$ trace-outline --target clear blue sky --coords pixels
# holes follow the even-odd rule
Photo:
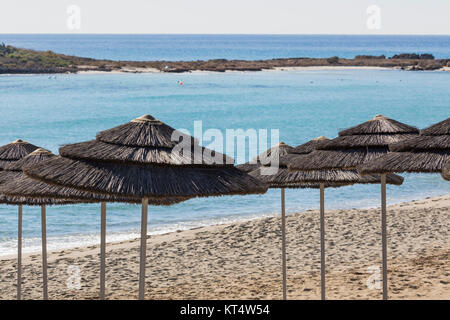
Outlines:
[[[190,33],[303,34],[450,34],[450,0],[268,0],[128,0],[124,1],[106,0],[13,0],[0,2],[0,33],[69,33],[73,32],[86,33]],[[81,29],[71,29],[67,27],[68,14],[66,9],[71,5],[77,5],[81,10]],[[367,27],[367,8],[372,5],[380,7],[381,29],[371,29]]]

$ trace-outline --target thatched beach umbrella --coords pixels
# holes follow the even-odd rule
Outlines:
[[[325,229],[325,187],[337,187],[355,184],[372,184],[380,182],[380,177],[373,175],[364,177],[358,174],[355,170],[341,169],[333,168],[335,169],[313,170],[302,171],[288,169],[284,174],[295,176],[297,180],[306,183],[318,185],[320,189],[320,227],[321,261],[321,299],[325,301],[326,295],[326,284]],[[286,156],[284,161],[288,167],[292,161],[298,161],[304,157],[306,157],[320,147],[330,141],[328,138],[321,136],[305,144],[298,146],[292,150],[292,154]],[[389,183],[394,184],[401,184],[404,180],[400,177],[392,174],[389,178]]]
[[[313,146],[327,138],[320,137],[294,148],[286,144],[281,143],[265,152],[256,158],[259,162],[257,168],[249,173],[252,176],[259,179],[267,184],[271,188],[281,188],[281,223],[282,245],[282,279],[283,299],[287,300],[287,292],[286,241],[286,226],[285,203],[285,189],[311,188],[320,189],[320,183],[305,182],[305,176],[314,176],[316,172],[292,172],[288,170],[287,163],[290,157],[295,155],[288,153],[295,150],[299,153],[307,154],[312,151]],[[275,152],[279,154],[279,166],[276,172],[263,172],[271,164],[262,164],[260,160]],[[351,184],[353,183],[328,183],[324,187],[337,187]],[[250,168],[251,163],[247,163],[239,168],[245,169]]]
[[[48,283],[47,271],[46,230],[46,207],[54,205],[64,205],[78,203],[74,201],[67,201],[48,198],[35,199],[31,199],[23,197],[19,197],[0,195],[0,204],[14,205],[18,205],[18,243],[17,250],[18,248],[17,265],[17,300],[22,300],[22,293],[21,289],[22,285],[22,222],[23,206],[37,206],[41,207],[41,217],[42,239],[42,247],[43,289],[43,298],[48,299],[48,290],[47,281]]]
[[[60,150],[61,157],[51,159],[24,170],[28,176],[46,183],[74,188],[95,193],[129,197],[138,197],[142,199],[140,272],[139,283],[139,298],[144,299],[147,222],[149,198],[198,197],[229,195],[261,194],[267,191],[265,184],[234,167],[234,163],[223,155],[199,146],[193,138],[179,132],[151,116],[145,115],[130,122],[97,134],[96,140],[64,146]]]
[[[311,171],[319,170],[342,169],[357,174],[356,167],[361,164],[381,156],[389,152],[388,143],[398,142],[418,135],[418,129],[381,115],[376,115],[373,119],[346,130],[341,131],[337,138],[327,141],[317,146],[315,150],[306,156],[295,158],[290,161],[288,166],[290,170]],[[372,175],[369,181],[360,181],[359,183],[380,183],[383,191],[386,187],[386,183],[390,183],[396,185],[401,185],[403,181],[402,177],[391,175]],[[382,258],[384,266],[386,259],[386,244],[385,211],[382,206]],[[383,277],[383,298],[387,300],[387,277]]]
[[[422,173],[440,173],[444,168],[446,161],[450,160],[450,118],[447,119],[420,131],[420,134],[410,139],[395,143],[390,144],[389,148],[391,152],[373,161],[367,162],[357,168],[362,174],[396,172]]]
[[[449,118],[420,131],[420,135],[414,137],[410,139],[395,143],[389,145],[390,153],[372,161],[365,163],[358,167],[359,172],[363,174],[369,174],[378,173],[384,175],[389,172],[394,172],[399,173],[403,172],[418,173],[441,173],[444,168],[446,161],[450,160],[450,118]],[[384,187],[382,190],[382,204],[383,212],[386,213],[386,191]],[[385,259],[383,276],[387,278],[387,263]]]
[[[442,172],[442,176],[445,180],[449,180],[450,182],[450,159],[446,164]]]
[[[97,194],[66,187],[51,185],[45,183],[31,178],[25,175],[22,171],[23,168],[29,167],[43,161],[58,157],[49,151],[44,149],[38,149],[27,156],[5,167],[9,171],[0,172],[0,177],[8,172],[14,173],[15,177],[8,182],[0,185],[0,192],[8,198],[10,203],[16,198],[25,199],[31,203],[50,200],[58,204],[101,202],[101,217],[100,270],[100,300],[105,298],[105,279],[106,235],[106,202],[116,202],[137,204],[142,201],[138,198],[126,197]],[[168,198],[166,199],[150,199],[149,202],[153,205],[171,205],[186,200],[186,198]]]
[[[235,166],[242,171],[248,173],[257,169],[264,164],[260,161],[270,160],[273,154],[277,158],[284,156],[290,152],[294,148],[283,142],[280,142],[279,144],[265,151],[250,161],[246,163]]]
[[[3,194],[0,190],[0,204],[14,205],[18,205],[18,246],[17,269],[18,274],[17,279],[17,299],[21,301],[22,271],[22,222],[23,206],[41,206],[41,219],[42,241],[42,255],[43,277],[43,298],[48,299],[47,274],[47,256],[46,252],[47,248],[46,243],[46,206],[53,205],[62,205],[76,203],[74,201],[59,199],[55,199],[48,197],[36,199],[19,196],[11,196]],[[28,157],[32,157],[33,153],[41,149],[37,149],[22,159],[15,161],[9,160],[0,173],[0,188],[6,184],[24,175],[22,172],[20,165],[16,166],[17,163],[22,161]]]
[[[30,153],[39,148],[38,147],[25,141],[18,139],[6,145],[0,146],[0,171],[4,169],[4,167],[13,162],[19,160]]]

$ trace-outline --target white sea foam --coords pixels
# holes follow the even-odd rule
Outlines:
[[[166,224],[155,226],[149,225],[148,235],[156,235],[192,229],[202,227],[240,222],[274,216],[277,213],[267,213],[265,214],[258,214],[242,217],[226,217],[219,219],[209,219],[194,221],[189,221],[172,224]],[[47,251],[56,251],[73,248],[90,246],[99,244],[100,240],[100,234],[88,233],[90,234],[76,234],[57,236],[47,236]],[[135,239],[140,237],[140,230],[134,229],[129,231],[111,232],[107,232],[107,237],[106,239],[108,243],[114,242],[118,242]],[[39,253],[41,250],[41,237],[23,238],[23,253]],[[7,239],[4,241],[0,241],[0,256],[13,256],[17,254],[17,239]]]
[[[203,227],[241,222],[276,216],[280,214],[278,209],[276,211],[257,214],[243,214],[243,213],[210,219],[199,219],[188,221],[182,221],[174,223],[163,223],[156,225],[149,224],[148,231],[148,235],[157,235]],[[47,247],[48,251],[56,251],[73,248],[90,246],[99,244],[100,240],[100,233],[71,234],[56,236],[48,236],[47,241]],[[371,199],[348,199],[344,197],[341,202],[325,203],[327,210],[356,208],[365,209],[379,206],[379,200],[376,195]],[[132,229],[123,231],[107,231],[107,243],[118,242],[140,238],[140,229],[136,227]],[[6,238],[8,239],[0,239],[0,257],[11,257],[17,255],[17,239]],[[41,237],[23,238],[23,253],[39,253],[41,250]],[[393,197],[388,197],[388,204],[392,205],[424,197],[417,194],[412,194]],[[298,203],[298,204],[287,209],[287,214],[304,211],[310,209],[317,210],[318,206],[310,207],[305,207]],[[437,191],[430,192],[425,196],[438,196],[443,194]]]

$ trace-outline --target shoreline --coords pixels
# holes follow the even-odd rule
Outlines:
[[[224,218],[216,219],[209,219],[196,221],[197,225],[186,226],[182,227],[169,227],[164,230],[153,230],[149,229],[148,233],[148,237],[154,237],[165,236],[171,234],[186,232],[192,230],[212,228],[224,226],[229,226],[237,224],[267,219],[276,218],[280,215],[279,209],[274,212],[270,212],[254,213],[250,215],[244,216],[226,217],[224,222]],[[98,242],[80,243],[56,249],[49,249],[49,245],[53,243],[64,236],[56,236],[55,238],[47,236],[47,249],[48,253],[57,253],[61,251],[87,248],[94,246],[98,246],[99,239],[99,232],[95,233],[81,234],[71,234],[70,237],[91,238],[98,238]],[[107,234],[106,245],[112,245],[120,243],[138,241],[139,239],[140,230],[137,227],[135,230],[119,231],[114,231]],[[391,201],[390,207],[412,203],[415,203],[422,200],[424,201],[441,198],[446,195],[436,195],[432,196],[428,196],[422,199],[403,200]],[[336,208],[327,210],[327,212],[332,213],[346,211],[377,210],[379,206],[366,206],[355,208]],[[29,252],[22,251],[22,257],[40,254],[40,237],[34,237],[33,240],[37,240],[39,248]],[[17,255],[16,248],[14,253],[4,255],[0,255],[0,261],[15,259]],[[314,209],[308,209],[301,211],[287,212],[286,216],[319,211]],[[107,240],[110,238],[124,238],[120,240]],[[32,240],[29,238],[23,238],[23,243],[27,240]],[[189,220],[187,224],[192,223]]]
[[[147,298],[162,299],[212,299],[278,299],[281,289],[279,216],[198,228],[148,237],[148,289]],[[450,299],[450,194],[437,197],[395,204],[388,207],[388,248],[391,294],[395,298],[419,299],[424,298]],[[368,267],[380,265],[381,251],[379,216],[379,208],[366,209],[338,210],[327,211],[327,284],[331,298],[346,298],[378,299],[382,292],[365,289]],[[288,297],[301,299],[316,298],[320,295],[318,212],[314,210],[287,215],[288,275]],[[99,245],[48,252],[50,298],[75,299],[95,299],[98,294]],[[139,239],[107,244],[107,291],[109,299],[136,299],[138,273]],[[24,275],[24,298],[40,299],[40,253],[23,255]],[[0,299],[15,299],[15,259],[4,259],[0,260]],[[72,265],[79,266],[82,276],[82,289],[69,291],[65,286],[67,278],[67,268]]]
[[[303,67],[278,67],[270,69],[263,69],[259,71],[244,71],[236,70],[216,71],[194,70],[181,72],[176,74],[188,74],[192,73],[199,74],[208,74],[213,73],[217,74],[224,73],[238,73],[271,72],[291,72],[314,71],[336,71],[359,70],[374,70],[407,71],[397,67],[384,67],[362,66],[305,66]],[[116,70],[106,71],[94,70],[80,71],[68,73],[0,73],[0,77],[19,76],[54,76],[81,75],[106,75],[111,74],[115,75],[136,74],[169,74],[154,68],[144,68],[138,71],[129,69],[121,70],[120,69]],[[428,72],[450,72],[450,67],[442,67],[444,68],[433,70],[422,70]]]
[[[101,72],[152,73],[156,72],[167,73],[180,73],[198,71],[223,72],[232,71],[258,71],[291,68],[308,67],[368,67],[397,68],[408,71],[443,70],[450,67],[450,59],[437,59],[431,54],[402,53],[393,55],[392,57],[367,55],[357,55],[353,58],[341,58],[337,56],[325,58],[310,58],[306,57],[278,58],[259,60],[217,59],[190,61],[120,61],[96,59],[60,54],[49,51],[40,51],[28,49],[24,49],[2,44],[0,48],[0,74],[59,74],[83,72]]]

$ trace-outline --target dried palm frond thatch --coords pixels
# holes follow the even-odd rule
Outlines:
[[[133,197],[126,197],[93,193],[75,189],[73,188],[51,185],[31,178],[20,172],[15,179],[0,186],[0,194],[9,197],[7,198],[18,197],[16,198],[24,197],[30,201],[38,199],[51,199],[64,202],[73,201],[70,203],[85,202],[94,203],[103,202],[137,204],[141,203],[141,198]],[[165,198],[149,198],[149,204],[157,206],[167,206],[182,202],[190,198],[185,197],[171,198],[167,197]]]
[[[348,169],[356,169],[356,167],[362,163],[375,159],[387,153],[389,148],[383,148],[371,149],[369,153],[367,149],[359,149],[326,150],[316,150],[309,154],[291,158],[287,167],[291,170],[313,171],[316,170],[327,170],[339,168]]]
[[[23,158],[10,164],[4,169],[8,171],[0,172],[0,194],[4,194],[6,200],[13,197],[17,199],[23,199],[23,204],[30,203],[42,204],[51,203],[51,199],[57,199],[56,203],[62,203],[66,204],[78,202],[117,202],[137,204],[141,203],[141,199],[136,197],[122,197],[110,195],[94,194],[95,193],[78,190],[72,188],[49,185],[37,180],[31,179],[22,172],[22,168],[35,165],[46,160],[58,157],[46,149],[39,148]],[[188,198],[178,198],[149,199],[150,203],[156,205],[170,205],[184,201]],[[35,201],[40,197],[42,201]],[[25,198],[34,198],[29,200]]]
[[[56,156],[54,154],[47,150],[42,148],[39,148],[25,156],[19,160],[11,162],[11,163],[3,169],[6,171],[11,171],[22,172],[22,168],[26,166],[31,166],[40,162]]]
[[[259,168],[262,165],[259,163],[255,163],[253,164],[249,162],[242,164],[236,166],[236,168],[237,168],[242,171],[246,173],[252,172],[253,171]]]
[[[290,185],[295,182],[301,184],[302,182],[309,183],[326,183],[328,182],[336,184],[353,184],[360,178],[357,172],[353,170],[318,170],[305,172],[303,171],[291,171],[286,168],[280,168],[276,174],[272,175],[263,174],[260,167],[254,171],[251,172],[251,175],[271,185],[272,183],[278,186],[285,184]]]
[[[342,169],[355,170],[357,166],[377,158],[389,152],[388,146],[390,142],[396,142],[411,138],[418,135],[419,129],[380,115],[376,115],[373,119],[351,128],[341,131],[338,137],[330,140],[324,141],[317,146],[313,152],[301,157],[293,157],[288,164],[289,170],[297,170],[306,171],[319,170]]]
[[[248,162],[237,166],[236,167],[240,170],[247,173],[255,170],[260,167],[263,163],[262,164],[261,159],[270,159],[272,155],[278,156],[280,158],[291,152],[293,148],[287,144],[283,142],[280,142],[279,144],[267,150]]]
[[[46,206],[59,205],[63,205],[76,204],[81,202],[79,201],[63,200],[51,198],[33,198],[23,197],[9,196],[0,194],[0,204],[13,205],[39,206],[46,205]],[[85,201],[85,203],[89,203],[89,201]]]
[[[287,165],[296,159],[305,158],[308,148],[320,141],[327,141],[326,137],[321,137],[312,140],[293,149],[302,150],[306,154],[288,153],[280,158],[278,170],[272,173],[268,168],[268,165],[258,168],[249,173],[254,177],[257,178],[268,184],[270,188],[319,188],[321,183],[326,187],[339,187],[349,185],[356,183],[364,184],[375,183],[380,183],[381,179],[379,175],[365,176],[361,176],[354,170],[332,169],[300,171],[289,170]],[[389,175],[387,183],[399,185],[403,183],[403,178],[396,175]],[[311,153],[314,149],[309,148]],[[266,169],[263,173],[262,169]]]
[[[444,179],[450,181],[450,160],[448,161],[447,161],[442,172],[442,175]]]
[[[3,168],[7,166],[16,160],[0,160],[0,171],[4,169]]]
[[[450,118],[448,118],[431,126],[420,131],[421,135],[437,136],[442,135],[450,135]]]
[[[400,122],[389,118],[382,115],[376,115],[373,119],[358,125],[345,130],[339,132],[339,136],[361,135],[374,134],[418,134],[419,130],[416,128]]]
[[[450,159],[450,118],[422,130],[421,129],[420,135],[410,139],[390,145],[389,147],[392,152],[381,157],[366,163],[358,167],[359,172],[363,174],[367,174],[393,172],[436,173],[442,172],[446,161]]]
[[[0,171],[0,187],[5,183],[11,181],[16,178],[20,175],[20,172],[14,171]]]
[[[167,154],[168,150],[163,151],[165,155],[146,158],[150,162],[130,163],[124,163],[110,160],[117,159],[116,148],[104,149],[99,153],[92,152],[87,161],[78,159],[80,143],[72,148],[73,145],[62,147],[64,156],[48,160],[31,167],[25,167],[24,172],[33,178],[51,184],[69,187],[96,193],[145,198],[209,196],[258,193],[263,193],[267,191],[267,187],[260,181],[251,177],[228,164],[201,164],[192,166],[192,164],[164,165],[157,161],[162,160]],[[127,124],[99,133],[96,141],[119,146],[133,147],[138,151],[145,147],[157,147],[172,148],[172,134],[175,130],[149,115],[134,120]],[[87,147],[92,151],[92,141],[80,147]],[[154,148],[154,152],[159,152],[162,148]],[[185,135],[184,138],[194,141],[194,139]],[[74,151],[78,156],[71,155]],[[156,137],[147,137],[152,134]]]
[[[435,136],[425,135],[421,134],[421,135],[415,137],[404,141],[389,145],[390,151],[395,152],[421,151],[436,150],[450,150],[450,135],[433,135]]]
[[[15,161],[19,160],[30,153],[39,148],[38,147],[25,141],[19,139],[6,145],[0,147],[0,171],[6,166]]]
[[[36,158],[45,159],[41,157],[41,153],[49,152],[39,148],[17,161],[12,161],[5,167],[5,171],[0,172],[0,204],[15,205],[41,206],[44,205],[62,205],[78,203],[80,201],[76,201],[67,199],[56,199],[52,197],[48,197],[36,198],[28,197],[21,194],[15,195],[7,195],[2,193],[1,189],[8,185],[10,183],[25,176],[22,171],[19,164],[17,166],[17,162],[30,164],[38,162],[29,158],[34,158],[33,154],[36,154]],[[82,202],[91,202],[90,198]]]
[[[152,147],[173,148],[183,139],[191,140],[192,144],[196,144],[199,142],[196,139],[178,131],[150,115],[144,115],[135,119],[130,122],[98,133],[97,136],[97,140],[108,143],[134,147]],[[183,138],[174,142],[173,138],[176,136]]]
[[[259,179],[269,185],[270,188],[320,188],[320,184],[323,183],[325,188],[333,187],[334,188],[356,184],[379,184],[381,180],[380,175],[370,175],[362,176],[358,174],[356,170],[336,170],[306,171],[291,171],[285,168],[280,168],[276,174],[272,175],[267,175],[261,174],[261,168],[254,171],[250,172],[252,176]],[[387,184],[401,185],[404,179],[400,176],[393,174],[389,174],[387,177]]]
[[[122,145],[112,144],[96,140],[92,141],[77,143],[61,147],[59,151],[61,156],[79,160],[93,160],[109,162],[124,163],[139,163],[144,164],[167,165],[173,166],[178,165],[192,166],[201,165],[234,165],[234,159],[215,151],[196,145],[192,146],[191,150],[185,153],[180,150],[180,152],[173,152],[173,148],[161,147],[133,147]]]
[[[319,147],[324,143],[325,143],[330,140],[324,136],[320,136],[316,138],[298,146],[297,146],[290,151],[290,153],[295,154],[308,154]]]
[[[413,134],[369,134],[365,135],[343,136],[338,137],[332,140],[327,141],[319,145],[316,149],[323,150],[333,150],[350,149],[365,148],[369,147],[374,148],[382,148],[390,144],[406,140],[418,136]]]
[[[56,157],[33,166],[24,168],[24,172],[29,176],[49,184],[64,186],[97,193],[144,198],[175,197],[200,197],[255,193],[265,193],[268,189],[263,183],[234,167],[210,167],[196,168],[176,166],[172,167],[164,166],[121,165],[112,163],[101,163],[89,161],[74,160],[62,157]]]
[[[364,164],[358,167],[358,171],[362,174],[384,173],[388,172],[399,173],[405,172],[414,173],[440,173],[442,170],[447,160],[450,159],[450,150],[445,151],[412,152],[392,152],[370,162]]]

